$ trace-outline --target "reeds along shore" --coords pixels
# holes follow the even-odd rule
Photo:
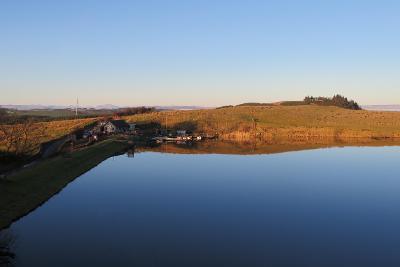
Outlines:
[[[232,141],[245,141],[258,140],[263,141],[286,140],[288,141],[293,140],[312,140],[316,139],[339,140],[345,141],[355,139],[368,139],[372,140],[377,139],[400,139],[400,133],[382,133],[370,131],[344,130],[338,130],[330,128],[308,128],[299,127],[295,128],[259,129],[253,132],[235,131],[227,133],[218,134],[219,140]]]

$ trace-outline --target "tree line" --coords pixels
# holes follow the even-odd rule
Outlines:
[[[357,110],[361,110],[361,108],[358,104],[358,103],[353,100],[347,100],[349,99],[339,94],[335,94],[332,98],[326,97],[318,97],[308,96],[304,98],[304,103],[307,104],[312,104],[328,106],[335,106],[348,109]]]
[[[144,107],[134,107],[124,108],[118,109],[115,113],[115,115],[120,116],[124,116],[140,114],[148,113],[156,111],[157,110],[153,107],[146,107],[142,106]]]

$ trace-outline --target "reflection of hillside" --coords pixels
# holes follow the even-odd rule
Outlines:
[[[271,154],[287,152],[333,147],[358,146],[400,146],[400,140],[392,141],[364,139],[350,140],[343,141],[323,139],[319,139],[317,140],[283,140],[272,142],[239,142],[217,141],[200,142],[191,144],[173,144],[175,143],[163,144],[152,147],[138,148],[135,152],[140,152],[149,151],[166,153],[187,154],[236,154],[241,155],[264,154]]]

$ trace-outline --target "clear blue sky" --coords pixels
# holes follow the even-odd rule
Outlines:
[[[194,105],[213,106],[246,102],[263,102],[300,99],[307,95],[319,95],[328,96],[338,92],[365,104],[400,104],[400,3],[396,1],[306,1],[211,1],[206,0],[192,1],[101,1],[97,0],[65,1],[23,1],[5,0],[0,2],[0,104],[73,104],[78,95],[83,104],[89,105],[109,103],[119,105]]]

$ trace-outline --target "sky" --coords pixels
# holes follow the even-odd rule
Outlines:
[[[183,105],[216,106],[249,102],[272,102],[284,100],[299,100],[308,95],[321,96],[330,96],[338,92],[363,104],[400,104],[400,1],[356,1],[352,0],[320,1],[266,1],[205,0],[159,1],[114,1],[88,0],[28,1],[2,0],[0,6],[0,104],[40,104],[71,105],[75,103],[77,96],[83,105],[107,104],[137,106],[142,105]]]

